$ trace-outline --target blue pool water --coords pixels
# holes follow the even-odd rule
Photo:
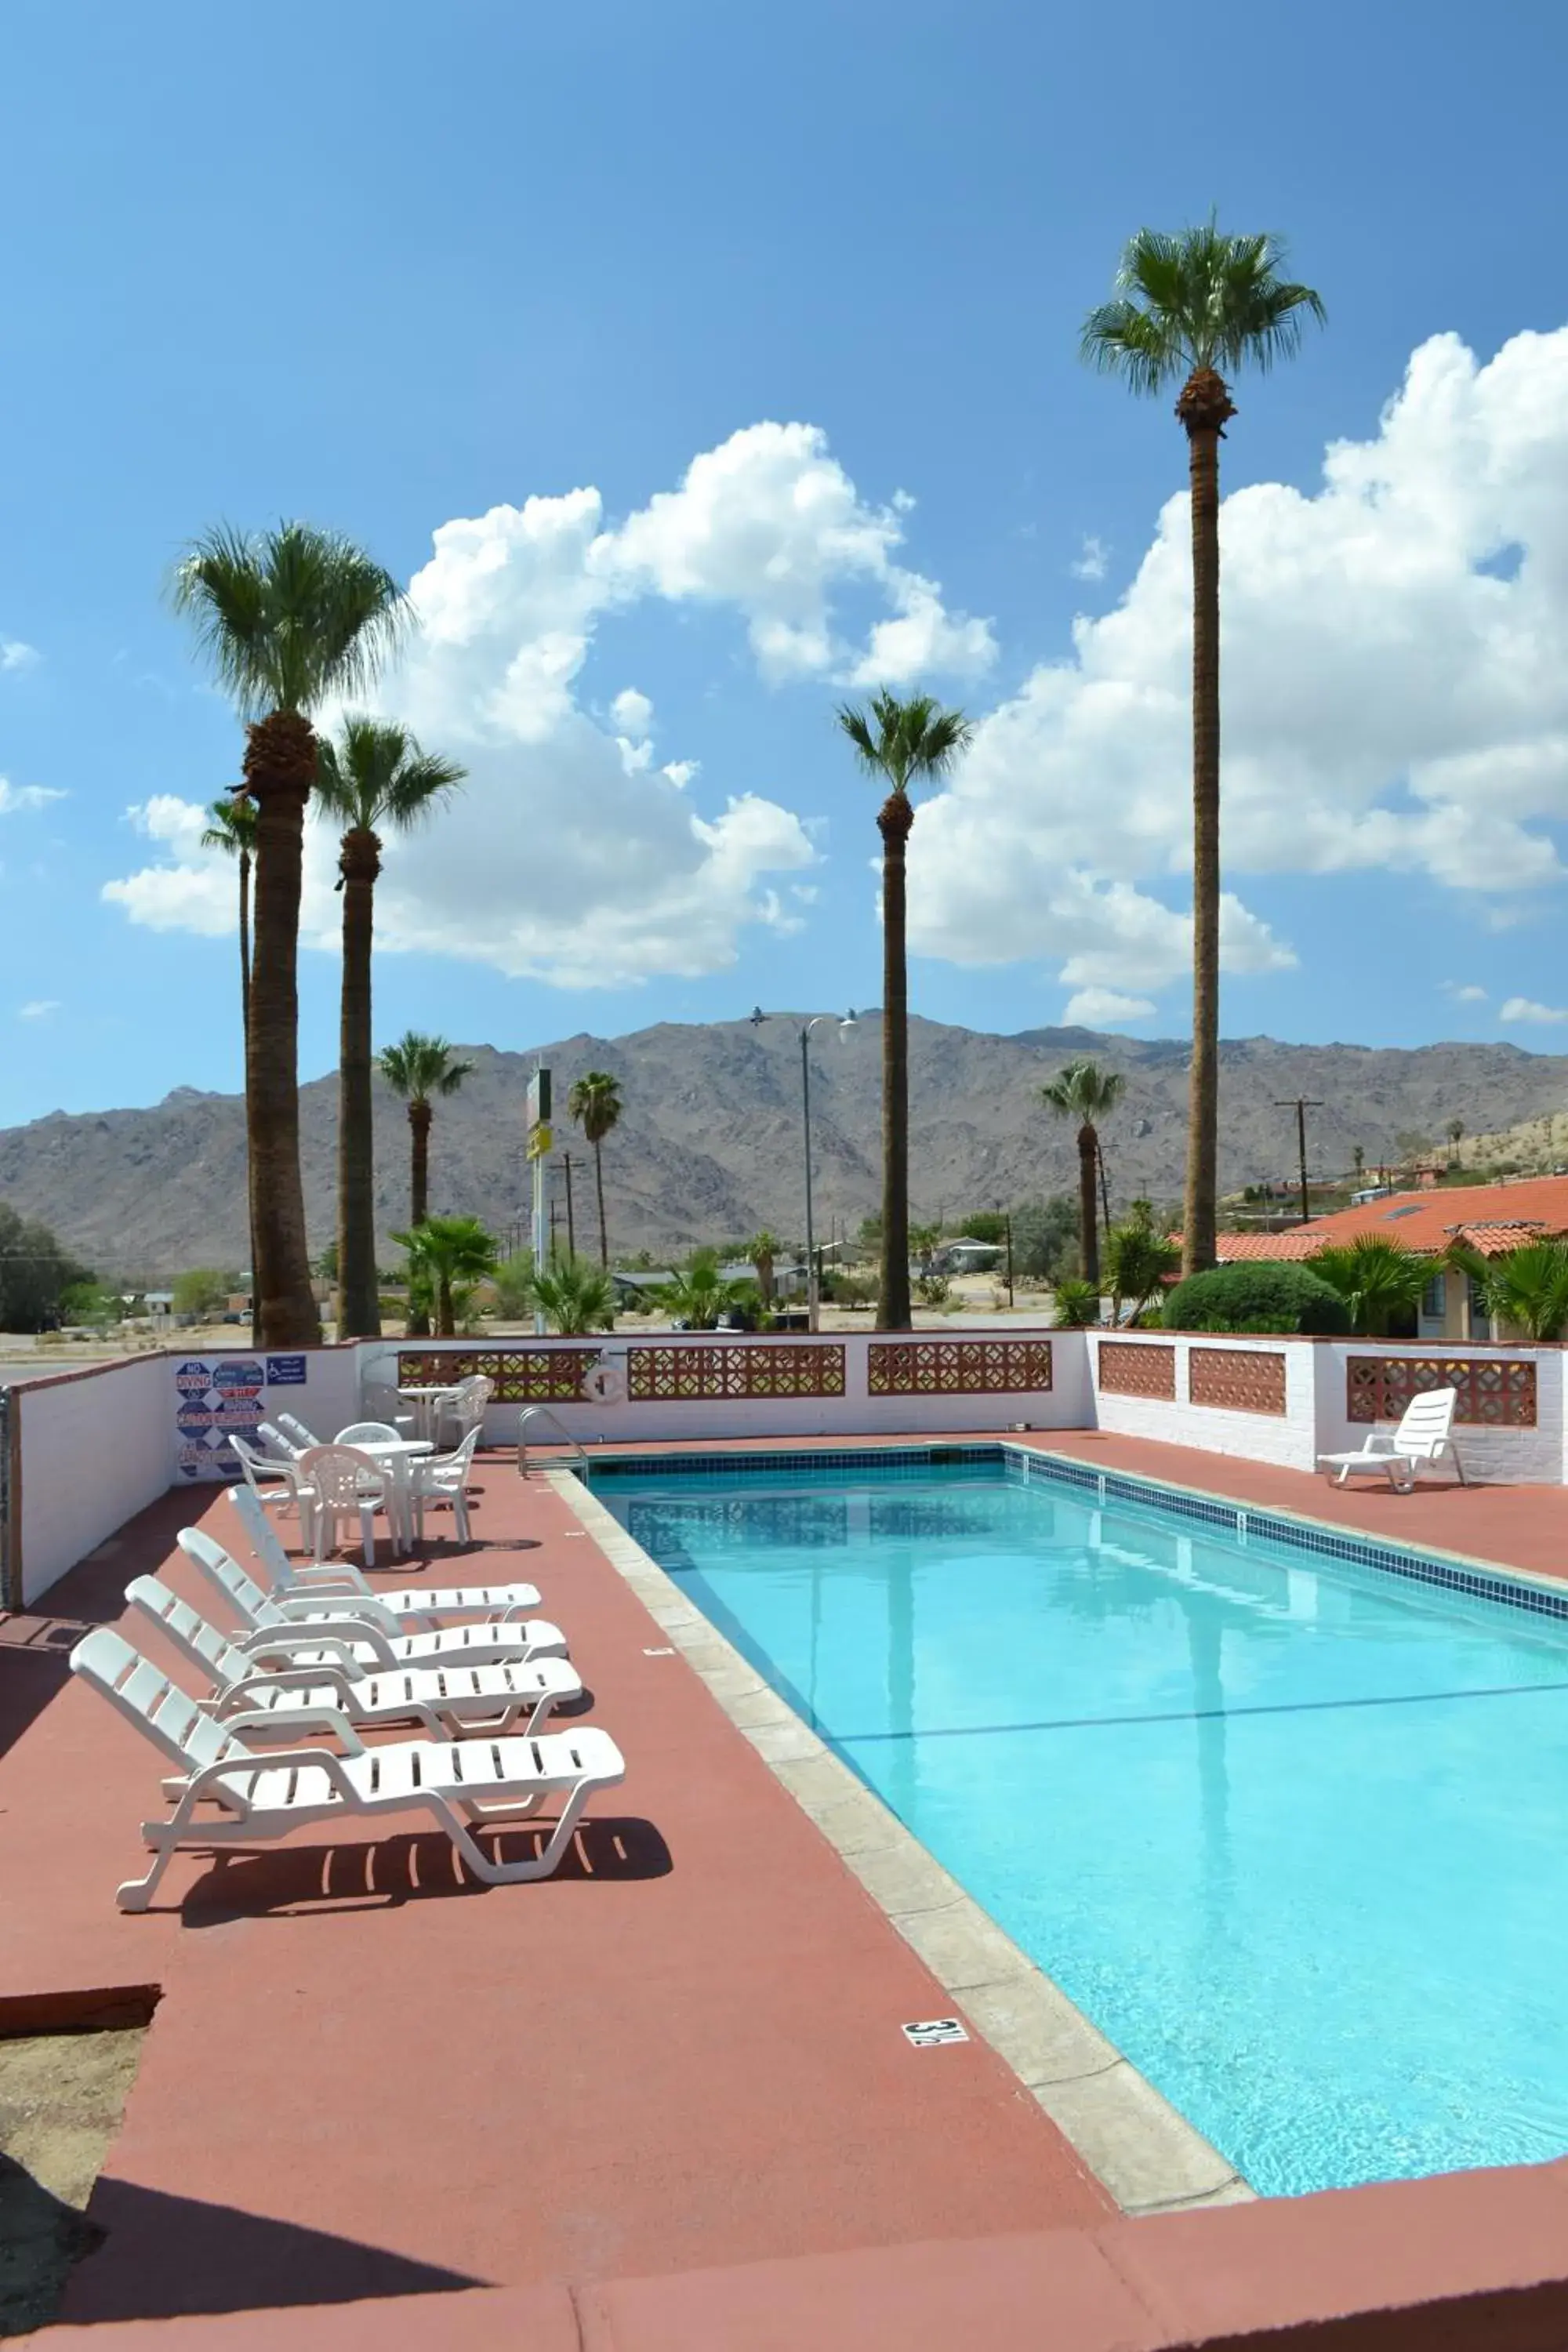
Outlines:
[[[1568,1627],[1286,1548],[1190,1528],[1150,1507],[1112,1508],[994,1467],[616,1478],[597,1488],[616,1517],[1016,1941],[1263,2194],[1563,2156],[1568,2141]]]

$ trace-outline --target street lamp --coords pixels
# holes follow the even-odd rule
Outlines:
[[[812,1032],[825,1021],[836,1020],[841,1035],[858,1024],[857,1016],[852,1007],[842,1016],[820,1014],[808,1018],[798,1032],[801,1053],[808,1328],[815,1333],[819,1328],[819,1275],[815,1243],[811,1141],[811,1117],[809,1046]],[[757,1027],[769,1017],[758,1005],[750,1017],[751,1024]]]

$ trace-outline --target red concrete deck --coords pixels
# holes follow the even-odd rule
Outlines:
[[[153,1566],[198,1598],[172,1538],[202,1501],[172,1495],[49,1595],[52,1619],[0,1619],[0,2032],[19,2030],[48,1998],[150,1985],[163,1992],[127,2114],[91,2208],[111,2236],[73,2279],[65,2318],[38,2346],[289,2346],[304,2352],[383,2341],[388,2326],[442,2347],[525,2342],[537,2352],[950,2351],[955,2338],[997,2352],[1157,2352],[1264,2343],[1323,2352],[1555,2352],[1568,2341],[1568,2163],[1126,2222],[984,2043],[910,2053],[897,2026],[952,2006],[678,1656],[648,1657],[658,1629],[555,1497],[499,1460],[483,1466],[474,1576],[529,1576],[568,1632],[599,1720],[627,1754],[626,1786],[595,1808],[571,1864],[552,1883],[485,1891],[463,1884],[445,1841],[427,1832],[177,1860],[147,1917],[118,1914],[112,1886],[140,1863],[135,1822],[156,1808],[157,1759],[61,1664],[79,1628],[113,1616],[126,1578]],[[1552,1571],[1568,1503],[1555,1489],[1337,1495],[1306,1476],[1109,1435],[1036,1433],[1032,1442],[1155,1476]],[[221,1501],[207,1515],[225,1540],[237,1530]]]

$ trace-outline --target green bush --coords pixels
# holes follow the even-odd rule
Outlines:
[[[1344,1300],[1332,1287],[1300,1263],[1256,1261],[1222,1266],[1189,1277],[1173,1287],[1164,1304],[1163,1327],[1174,1330],[1241,1331],[1337,1335],[1350,1331],[1351,1318]]]

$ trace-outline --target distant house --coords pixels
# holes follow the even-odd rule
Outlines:
[[[1460,1240],[1482,1257],[1502,1255],[1528,1241],[1568,1237],[1568,1175],[1521,1179],[1484,1185],[1381,1192],[1358,1196],[1348,1208],[1279,1232],[1217,1235],[1216,1249],[1220,1263],[1308,1260],[1321,1249],[1348,1244],[1365,1234],[1379,1234],[1419,1255],[1436,1257]],[[1458,1272],[1434,1268],[1411,1337],[1423,1340],[1474,1340],[1498,1337],[1466,1276]]]
[[[933,1257],[933,1270],[940,1274],[964,1276],[992,1271],[1001,1264],[1004,1253],[1000,1245],[985,1243],[971,1238],[961,1237],[943,1244]]]

